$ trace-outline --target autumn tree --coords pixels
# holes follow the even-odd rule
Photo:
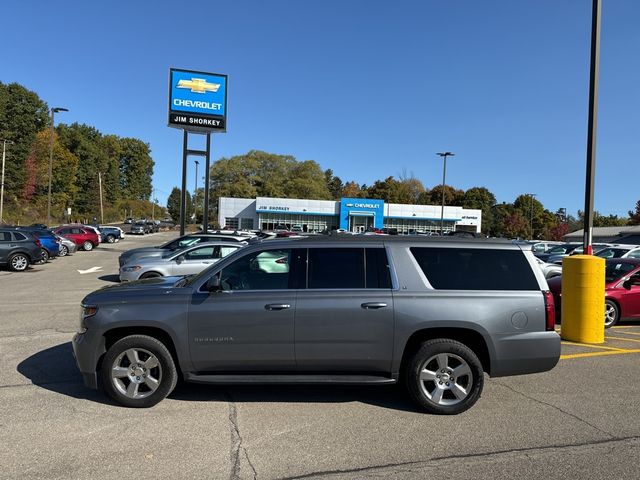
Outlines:
[[[635,211],[630,211],[628,212],[629,218],[628,224],[631,225],[640,225],[640,200],[638,200],[635,207]]]

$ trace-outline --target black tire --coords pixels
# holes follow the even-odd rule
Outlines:
[[[605,302],[605,313],[604,324],[605,328],[610,328],[614,326],[619,322],[620,318],[620,310],[618,305],[614,301],[606,299]]]
[[[107,244],[108,243],[115,243],[116,239],[114,235],[110,234],[106,237]]]
[[[89,251],[93,250],[94,246],[92,242],[90,241],[85,241],[83,244],[83,248],[85,251]]]
[[[123,406],[137,408],[146,408],[154,406],[171,393],[175,387],[178,377],[175,363],[167,347],[160,341],[152,337],[144,335],[130,335],[119,340],[110,347],[104,357],[101,372],[102,385],[110,397]],[[141,375],[134,378],[136,373],[140,373],[151,356],[155,356],[158,365],[147,370]],[[111,373],[115,366],[134,373],[119,378],[114,378]],[[140,363],[134,364],[129,361],[129,356],[126,351],[137,350]],[[128,396],[129,386],[135,383],[140,382],[135,392],[142,397],[138,398]],[[154,391],[147,386],[147,380],[141,377],[142,376],[157,380],[157,386]],[[128,362],[129,366],[122,366]],[[137,369],[131,365],[138,365]],[[145,352],[150,355],[145,357]]]
[[[467,346],[457,341],[445,338],[439,338],[424,342],[408,361],[404,373],[405,384],[411,398],[420,408],[429,413],[449,415],[458,414],[465,411],[474,405],[481,395],[484,382],[483,368],[476,354]],[[454,375],[457,370],[461,377],[456,379]],[[445,365],[441,364],[440,359],[446,359]],[[421,381],[421,371],[424,377]]]
[[[156,278],[164,276],[157,272],[147,272],[143,274],[139,277],[141,279]]]
[[[48,262],[50,257],[48,252],[46,249],[42,248],[41,249],[41,258],[39,261],[35,262],[35,264],[40,265],[44,264]]]
[[[69,253],[68,249],[65,245],[61,245],[59,251],[59,255],[57,256],[63,257],[68,255]]]
[[[8,265],[11,270],[18,272],[24,271],[28,268],[30,261],[29,257],[23,253],[17,253],[10,256],[8,260]]]

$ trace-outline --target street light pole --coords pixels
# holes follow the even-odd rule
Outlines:
[[[534,197],[538,195],[534,193],[530,193],[525,195],[531,196],[530,197],[531,201],[530,202],[530,239],[533,239],[533,203]]]
[[[47,223],[50,227],[51,221],[51,198],[52,176],[52,162],[53,156],[54,134],[54,114],[60,112],[68,111],[68,109],[60,107],[55,107],[51,109],[50,143],[50,152],[48,175],[48,200],[47,219]]]
[[[195,160],[194,159],[195,167],[195,175],[194,206],[194,224],[197,223],[197,189],[198,171],[199,161]]]
[[[445,191],[446,169],[446,162],[448,156],[456,156],[451,152],[448,151],[444,152],[438,152],[437,155],[442,157],[444,162],[443,163],[443,170],[442,193],[442,204],[441,211],[440,234],[444,236],[444,218],[445,196]]]
[[[12,144],[15,142],[8,140],[4,139],[3,142],[2,165],[2,169],[0,189],[0,223],[3,223],[3,200],[4,194],[5,172],[5,167],[6,147],[7,143]]]

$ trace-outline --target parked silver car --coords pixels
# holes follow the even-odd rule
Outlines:
[[[554,277],[562,275],[562,266],[557,264],[549,263],[543,261],[536,257],[536,262],[547,280]]]
[[[225,242],[211,242],[207,243],[201,243],[178,251],[168,252],[164,256],[140,257],[135,259],[121,267],[119,276],[121,282],[134,281],[140,279],[168,276],[178,276],[196,274],[215,263],[222,258],[240,249],[244,245]]]
[[[61,235],[54,234],[59,241],[60,241],[60,245],[59,252],[58,256],[63,257],[68,255],[73,254],[78,250],[78,246],[71,240],[65,237],[59,236]]]

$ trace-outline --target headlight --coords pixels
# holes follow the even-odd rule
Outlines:
[[[135,265],[137,266],[124,267],[122,268],[122,272],[135,272],[141,269],[143,267]]]
[[[81,305],[79,321],[78,332],[81,334],[86,332],[87,328],[85,324],[85,320],[90,317],[95,315],[98,309],[97,306],[93,306]]]

